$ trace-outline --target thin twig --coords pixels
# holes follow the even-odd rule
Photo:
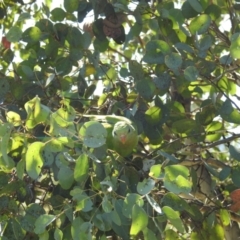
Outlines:
[[[224,144],[231,141],[235,140],[235,139],[240,137],[240,134],[236,134],[228,138],[214,142],[205,146],[202,146],[202,148],[211,148],[217,146],[221,144]]]

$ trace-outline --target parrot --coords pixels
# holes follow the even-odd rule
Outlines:
[[[107,131],[107,136],[106,143],[108,148],[115,151],[120,155],[123,157],[126,157],[130,155],[136,146],[138,142],[138,134],[137,129],[134,124],[130,119],[121,116],[109,115],[83,115],[83,117],[86,117],[92,120],[98,121],[101,122]]]

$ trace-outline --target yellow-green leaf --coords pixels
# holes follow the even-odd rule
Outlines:
[[[133,207],[132,212],[132,222],[130,231],[130,235],[135,236],[141,231],[145,228],[147,227],[148,221],[148,217],[146,213],[143,208],[135,204]]]

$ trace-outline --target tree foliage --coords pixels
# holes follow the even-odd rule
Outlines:
[[[239,224],[240,196],[239,164],[240,158],[238,126],[240,122],[239,93],[239,64],[240,54],[239,1],[221,0],[188,0],[184,1],[164,0],[155,2],[116,0],[109,2],[102,0],[63,0],[63,6],[51,8],[51,0],[42,3],[8,0],[0,2],[0,21],[2,33],[0,80],[1,117],[0,132],[0,235],[2,240],[13,239],[106,239],[110,237],[114,239],[237,239],[240,234]],[[84,114],[109,115],[113,114],[127,117],[133,121],[137,127],[139,136],[138,146],[129,157],[124,157],[105,147],[106,135],[102,122],[90,122]],[[92,16],[91,22],[86,18],[89,12]]]

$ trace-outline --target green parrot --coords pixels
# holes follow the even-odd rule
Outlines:
[[[107,131],[107,138],[106,143],[108,148],[114,150],[122,156],[125,157],[131,154],[133,150],[136,146],[138,142],[138,135],[136,127],[135,127],[133,122],[127,118],[119,116],[109,115],[83,115],[83,117],[86,117],[92,120],[98,121],[101,122]]]

